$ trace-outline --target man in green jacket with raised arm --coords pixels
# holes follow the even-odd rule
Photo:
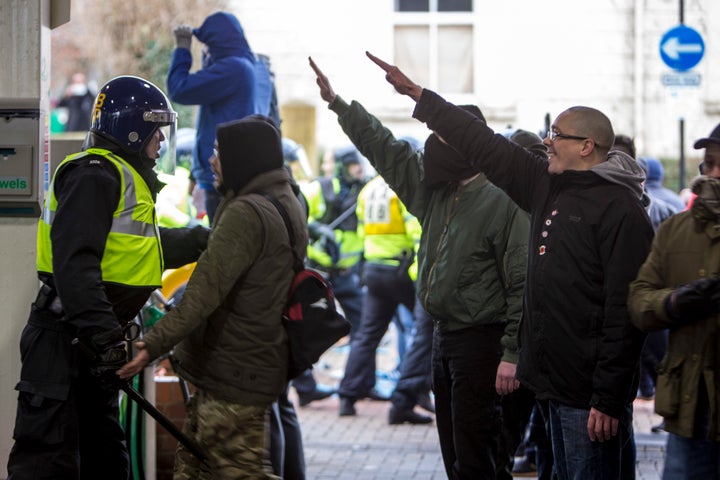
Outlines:
[[[316,74],[321,97],[338,116],[339,123],[350,139],[375,167],[422,226],[418,257],[419,267],[417,290],[423,306],[435,322],[432,361],[433,383],[436,405],[436,420],[444,463],[449,478],[496,478],[495,466],[502,423],[501,395],[509,394],[519,385],[515,377],[517,358],[516,334],[521,315],[529,225],[527,214],[518,208],[507,195],[488,181],[481,172],[444,178],[442,171],[435,171],[436,181],[428,182],[425,159],[433,156],[443,161],[457,157],[457,153],[435,134],[429,135],[423,152],[416,151],[408,142],[397,140],[392,133],[355,101],[349,105],[333,91],[328,80],[311,59],[310,63]],[[467,106],[468,110],[483,121],[482,113],[476,106]]]

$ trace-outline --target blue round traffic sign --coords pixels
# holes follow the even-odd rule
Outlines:
[[[663,61],[670,68],[681,71],[689,70],[699,63],[703,56],[705,47],[702,37],[697,31],[684,25],[679,25],[667,31],[663,36],[660,42],[660,54]]]

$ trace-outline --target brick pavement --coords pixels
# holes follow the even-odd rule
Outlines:
[[[338,417],[339,400],[336,395],[322,401],[318,401],[297,410],[303,434],[308,480],[433,480],[446,478],[440,452],[435,425],[387,425],[389,402],[362,400],[356,403],[357,417]],[[653,413],[654,402],[637,400],[634,406],[634,425],[638,455],[637,480],[660,480],[664,461],[664,449],[666,434],[654,434],[649,430],[662,419]],[[329,385],[337,385],[342,376],[348,348],[336,346],[325,354],[315,368],[315,377],[319,382]],[[390,369],[397,363],[392,327],[378,349],[377,360],[379,369]],[[291,398],[297,406],[297,400],[291,388]]]
[[[338,417],[339,399],[335,396],[297,409],[303,434],[308,480],[405,480],[415,479],[430,480],[446,478],[442,462],[434,423],[429,425],[387,425],[387,417],[390,403],[367,400],[356,402],[357,417]],[[635,419],[634,423],[638,453],[637,480],[660,480],[664,459],[665,434],[650,433],[650,428],[662,419],[653,413],[653,403],[639,400],[635,402]]]

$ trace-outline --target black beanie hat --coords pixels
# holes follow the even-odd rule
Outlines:
[[[237,193],[258,174],[283,167],[283,158],[281,138],[278,131],[269,118],[258,115],[253,115],[242,119],[220,124],[216,131],[219,157],[222,170],[223,186]]]

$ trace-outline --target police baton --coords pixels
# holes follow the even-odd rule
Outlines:
[[[206,457],[198,446],[180,430],[164,415],[139,392],[128,383],[124,382],[120,388],[148,414],[162,426],[191,453],[206,466],[210,468]],[[79,338],[72,339],[72,345],[78,347],[90,360],[95,359],[96,355],[95,352],[82,342]]]
[[[147,413],[158,422],[162,426],[199,460],[209,468],[207,459],[198,446],[180,430],[175,425],[175,424],[166,417],[139,392],[127,383],[120,388]]]

